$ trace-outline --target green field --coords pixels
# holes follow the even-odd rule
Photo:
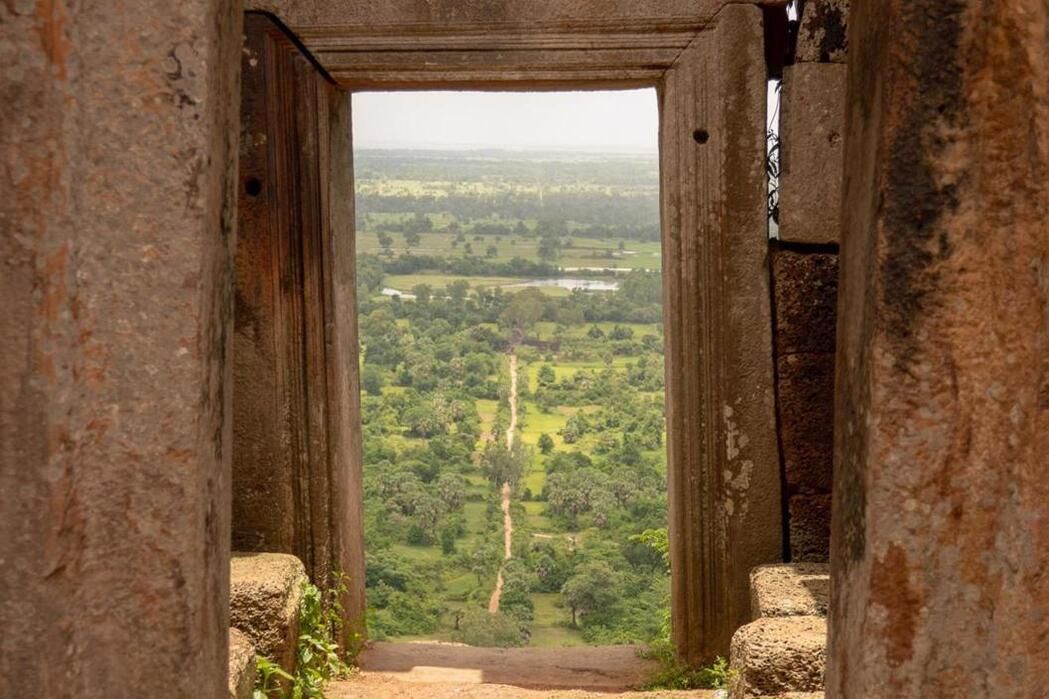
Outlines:
[[[562,248],[555,264],[563,268],[581,268],[588,267],[626,270],[637,269],[659,270],[661,266],[660,244],[656,242],[632,242],[622,251],[618,251],[618,242],[574,236],[567,236],[568,246]],[[512,258],[537,259],[539,241],[535,238],[504,236],[499,241],[493,236],[479,236],[481,240],[475,240],[475,236],[466,233],[466,242],[470,244],[472,254],[497,262],[509,262]],[[395,233],[391,235],[393,242],[390,249],[394,255],[402,255],[410,252],[417,255],[460,256],[465,254],[465,243],[460,243],[457,247],[453,246],[455,235],[443,232],[422,233],[420,243],[414,247],[408,246],[403,235]],[[376,231],[363,230],[357,233],[358,252],[379,255],[382,251]],[[495,245],[498,254],[487,258],[488,245]]]
[[[565,609],[558,607],[560,596],[556,593],[536,593],[532,596],[535,607],[535,619],[529,645],[539,647],[560,647],[586,645],[580,633],[570,627],[570,613]]]

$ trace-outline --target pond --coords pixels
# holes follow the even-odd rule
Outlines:
[[[545,279],[537,279],[511,285],[509,287],[557,287],[570,290],[597,291],[616,291],[619,287],[619,283],[612,281],[589,279],[561,278],[547,278]]]

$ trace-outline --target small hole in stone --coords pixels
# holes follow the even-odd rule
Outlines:
[[[829,63],[831,59],[830,58],[830,54],[826,51],[822,51],[819,56],[819,62],[824,63]]]
[[[245,189],[247,194],[252,197],[256,197],[262,192],[262,184],[259,179],[252,177],[245,180]]]
[[[704,129],[696,129],[693,133],[693,137],[695,141],[699,144],[704,144],[708,142],[710,137],[708,132]]]

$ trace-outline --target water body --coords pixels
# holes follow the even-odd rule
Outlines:
[[[537,279],[511,285],[511,287],[557,287],[570,290],[597,291],[616,291],[620,286],[619,282],[589,279],[559,278],[548,278],[544,279]]]

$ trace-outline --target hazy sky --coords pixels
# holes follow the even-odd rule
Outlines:
[[[507,93],[503,92],[366,92],[353,94],[354,145],[363,148],[448,147],[566,148],[656,151],[658,139],[658,108],[654,89],[620,91]]]

